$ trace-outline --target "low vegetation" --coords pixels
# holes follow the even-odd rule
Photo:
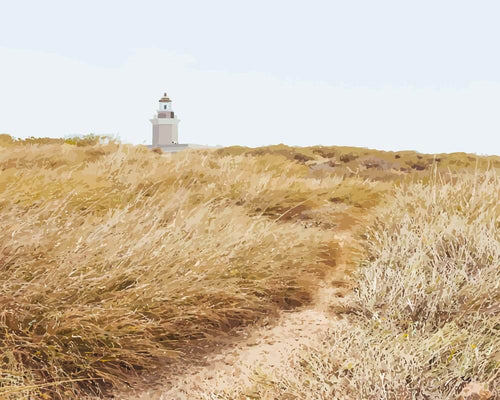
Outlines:
[[[336,328],[325,334],[324,341],[311,348],[302,348],[294,357],[294,365],[279,373],[255,372],[255,386],[237,389],[236,393],[213,394],[212,399],[390,399],[455,399],[468,382],[479,382],[493,394],[500,386],[500,222],[500,179],[494,172],[484,174],[432,179],[427,183],[417,182],[403,185],[397,189],[389,206],[384,206],[365,237],[366,259],[356,271],[357,284],[352,296],[335,304],[334,309],[341,317]]]
[[[421,343],[420,335],[440,348],[438,338],[450,336],[454,353],[449,363],[472,356],[468,348],[462,355],[459,344],[464,343],[481,356],[496,344],[487,331],[482,332],[473,325],[499,315],[488,304],[499,294],[492,285],[490,297],[474,297],[483,279],[493,279],[499,250],[490,242],[497,237],[498,221],[484,225],[492,215],[496,177],[477,179],[473,198],[459,192],[474,187],[451,177],[465,169],[481,171],[500,167],[500,158],[460,154],[428,156],[412,152],[391,153],[352,148],[328,147],[292,148],[282,145],[256,149],[237,147],[162,155],[140,146],[130,146],[93,137],[69,140],[32,138],[21,141],[0,134],[0,356],[0,397],[10,399],[80,399],[87,395],[105,396],[116,384],[130,382],[135,373],[149,373],[176,361],[195,359],[218,344],[227,335],[281,309],[308,304],[319,282],[335,268],[338,249],[334,233],[347,230],[361,233],[399,184],[422,181],[397,192],[398,210],[383,220],[387,226],[369,241],[372,265],[362,269],[361,282],[376,278],[372,291],[358,291],[355,310],[359,335],[346,337],[354,343],[373,337],[373,357],[380,353],[384,342],[377,342],[375,322],[387,318],[388,340],[401,331],[409,334],[399,346]],[[411,248],[418,242],[409,216],[405,230],[399,218],[412,203],[410,193],[432,203],[427,253],[438,258],[427,264]],[[397,265],[406,265],[405,256],[417,263],[409,276],[420,285],[418,294],[408,298],[412,307],[396,318],[399,296],[407,303],[400,284],[388,287],[385,278],[397,283]],[[425,263],[428,276],[440,276],[445,289],[449,279],[463,279],[444,291],[447,303],[434,296],[416,274]],[[449,217],[460,234],[457,241],[434,241]],[[492,380],[491,362],[484,358],[469,375]],[[455,275],[448,274],[454,254],[446,255],[452,250],[464,259]],[[438,187],[431,169],[448,174],[450,182]],[[337,371],[324,357],[317,357],[320,367]],[[402,232],[407,235],[396,253],[390,253]],[[470,329],[477,337],[466,343],[462,329]],[[320,378],[307,367],[311,386]],[[417,207],[414,222],[427,214]],[[443,207],[451,207],[455,212],[441,216]],[[432,357],[450,357],[442,349]],[[278,388],[273,388],[275,396],[288,396]],[[470,306],[474,313],[456,316]],[[430,295],[428,307],[422,297],[428,290]],[[410,364],[417,369],[418,355]],[[401,271],[401,282],[410,279]],[[454,301],[455,289],[463,292]],[[390,357],[398,357],[398,348]],[[454,388],[458,381],[446,384]]]

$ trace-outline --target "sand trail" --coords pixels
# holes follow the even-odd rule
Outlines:
[[[116,397],[125,400],[175,400],[216,399],[215,393],[236,391],[251,385],[256,370],[264,374],[281,369],[291,368],[293,355],[299,349],[321,341],[326,330],[333,327],[336,322],[335,315],[330,309],[331,304],[348,293],[350,289],[348,283],[345,279],[346,270],[350,268],[345,261],[348,252],[342,252],[341,258],[334,271],[322,284],[317,292],[311,305],[295,311],[281,311],[278,317],[273,322],[266,325],[262,324],[246,328],[240,337],[236,338],[233,345],[225,346],[220,350],[216,350],[205,356],[203,365],[187,365],[181,373],[177,373],[167,379],[163,380],[160,388],[141,389],[131,394]],[[352,239],[351,235],[345,235],[337,238],[341,246]]]

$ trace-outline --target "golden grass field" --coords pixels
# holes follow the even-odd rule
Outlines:
[[[180,362],[194,361],[236,330],[276,314],[278,310],[298,308],[309,303],[320,282],[335,270],[341,249],[332,232],[349,231],[364,250],[355,254],[357,266],[346,280],[353,280],[353,293],[332,307],[342,316],[338,331],[326,332],[324,341],[304,354],[297,354],[295,365],[286,376],[259,377],[254,385],[236,394],[218,393],[209,398],[316,399],[374,399],[453,398],[470,379],[499,386],[500,345],[499,230],[500,157],[482,157],[464,153],[429,155],[412,152],[386,152],[357,148],[335,147],[294,148],[281,145],[255,149],[236,147],[162,155],[139,146],[99,142],[98,138],[15,140],[0,134],[0,300],[0,399],[81,399],[88,396],[106,397],[114,387],[133,382],[136,375],[149,375]]]

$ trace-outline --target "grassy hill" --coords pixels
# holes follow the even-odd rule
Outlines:
[[[103,396],[121,382],[129,382],[135,373],[149,373],[180,360],[195,359],[237,329],[276,313],[277,309],[291,309],[309,303],[319,283],[334,271],[340,254],[352,253],[353,261],[384,259],[355,282],[362,285],[389,280],[399,283],[392,288],[380,287],[380,294],[360,292],[355,308],[360,315],[373,315],[380,302],[390,301],[396,309],[407,307],[396,300],[409,297],[401,287],[410,282],[426,293],[426,282],[412,280],[400,271],[385,272],[387,256],[400,267],[414,260],[411,255],[418,238],[400,245],[398,237],[416,227],[416,236],[428,228],[426,239],[444,246],[430,249],[433,269],[441,260],[455,260],[449,251],[478,252],[469,261],[486,269],[459,270],[474,277],[467,285],[469,297],[454,308],[434,298],[422,316],[436,319],[442,307],[456,320],[464,304],[478,314],[488,308],[492,298],[498,300],[498,288],[483,282],[498,277],[498,198],[500,157],[482,157],[464,153],[429,155],[412,152],[384,152],[358,148],[334,147],[294,148],[282,145],[254,149],[235,147],[162,155],[138,146],[99,142],[99,138],[14,140],[6,135],[0,135],[0,339],[0,397],[12,399],[44,398],[77,399],[87,395]],[[488,350],[480,353],[478,378],[492,381],[491,362],[498,362],[498,342],[490,339]],[[459,217],[466,233],[457,241],[439,236],[447,222],[439,219],[443,213]],[[332,232],[351,231],[360,242],[341,249]],[[395,330],[406,329],[416,310],[390,321]],[[276,388],[269,398],[301,398],[299,391],[292,397]],[[356,326],[368,336],[374,327],[364,320]],[[377,240],[368,243],[366,233],[378,226]],[[440,318],[430,329],[442,329],[449,320]],[[483,318],[498,323],[498,310]],[[449,266],[436,270],[439,276],[449,275]],[[420,295],[411,308],[425,303]],[[419,205],[435,197],[435,205]],[[476,292],[484,284],[490,294]],[[455,304],[453,289],[446,300]],[[447,353],[435,353],[445,361]],[[482,240],[468,242],[478,234]],[[359,346],[351,336],[352,348]],[[486,339],[476,346],[488,346]],[[380,229],[379,215],[385,224]]]

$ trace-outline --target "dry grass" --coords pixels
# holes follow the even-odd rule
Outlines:
[[[485,174],[459,176],[451,179],[434,178],[428,183],[405,184],[397,189],[392,203],[385,207],[366,236],[367,258],[357,274],[357,287],[350,299],[336,305],[336,311],[346,315],[335,329],[325,335],[324,341],[311,348],[303,349],[294,356],[295,364],[284,372],[270,376],[256,373],[254,387],[240,388],[236,393],[214,394],[206,398],[278,399],[454,399],[467,382],[479,381],[493,389],[500,387],[500,179],[493,171]]]
[[[150,372],[179,358],[189,359],[219,343],[220,338],[281,308],[291,308],[308,302],[319,281],[335,267],[337,247],[331,231],[358,228],[396,183],[428,176],[433,156],[403,153],[397,159],[393,153],[341,148],[293,148],[278,146],[260,149],[230,148],[206,151],[190,151],[162,156],[143,148],[112,143],[100,144],[98,138],[72,141],[35,139],[17,141],[0,136],[0,300],[0,398],[81,398],[85,394],[104,395],[115,383],[129,381],[134,372]],[[446,170],[495,167],[500,158],[484,158],[467,155],[441,156],[440,167]],[[412,162],[423,162],[424,169],[410,167]]]

